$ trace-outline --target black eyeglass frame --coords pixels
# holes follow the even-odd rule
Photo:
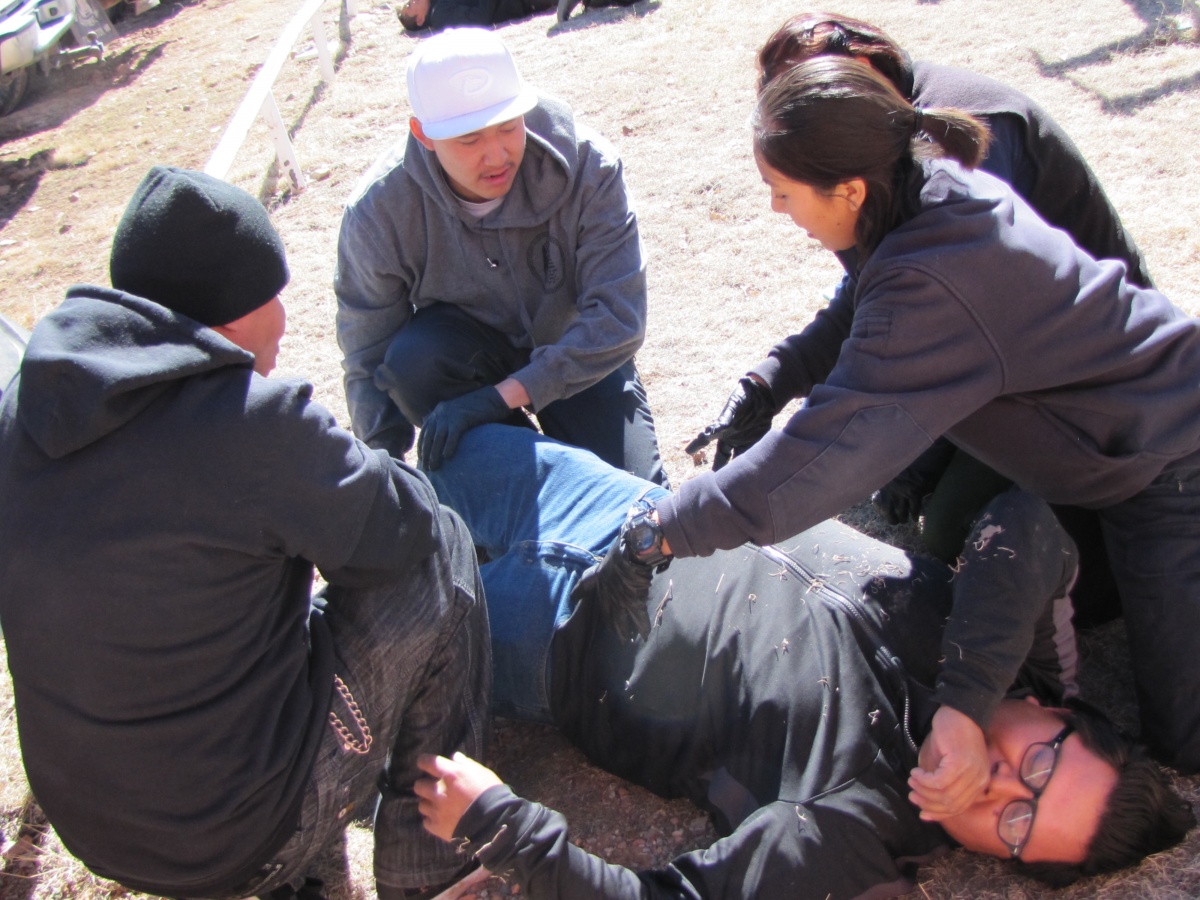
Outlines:
[[[1011,800],[1003,808],[997,821],[997,836],[1009,851],[1014,859],[1019,857],[1029,839],[1037,812],[1038,800],[1048,784],[1059,764],[1061,747],[1064,742],[1076,730],[1073,724],[1067,724],[1050,742],[1036,742],[1029,745],[1022,756],[1020,767],[1018,774],[1023,784],[1034,793],[1032,797]],[[1028,783],[1024,773],[1026,759],[1040,747],[1049,747],[1053,753],[1053,762],[1040,788]],[[1030,808],[1026,830],[1018,842],[1013,843],[1005,839],[1001,830],[1009,820],[1009,811],[1024,804]]]

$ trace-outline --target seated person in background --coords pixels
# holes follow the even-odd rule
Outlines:
[[[1126,281],[1139,286],[1153,287],[1144,258],[1078,148],[1055,120],[1032,99],[1007,85],[970,71],[912,59],[890,36],[872,24],[841,15],[815,12],[796,15],[784,23],[759,50],[760,89],[803,60],[829,55],[848,56],[869,63],[917,107],[954,107],[974,115],[988,126],[993,139],[979,168],[1005,181],[1049,223],[1068,232],[1079,246],[1096,259],[1117,259],[1126,263]],[[720,468],[731,456],[750,447],[769,429],[773,416],[792,399],[808,396],[815,384],[824,381],[834,362],[823,336],[848,318],[852,286],[845,282],[835,291],[830,303],[805,330],[780,342],[743,378],[721,417],[688,449],[693,453],[714,437],[719,440],[713,468]],[[974,519],[986,501],[1012,483],[942,439],[930,451],[878,492],[874,501],[892,525],[925,516],[923,535],[930,552],[949,563],[958,555]],[[1081,553],[1081,573],[1075,596],[1088,599],[1089,609],[1076,611],[1095,619],[1111,618],[1120,608],[1095,513],[1075,507],[1054,508]],[[934,493],[945,473],[946,485]]]
[[[1062,601],[1075,569],[1074,551],[1044,502],[1015,490],[991,503],[958,572],[930,559],[915,559],[830,520],[781,548],[747,545],[706,558],[678,558],[662,572],[638,505],[666,493],[586,454],[519,430],[490,426],[467,434],[456,458],[431,476],[443,502],[460,512],[491,560],[482,567],[493,631],[497,712],[552,721],[596,764],[665,796],[685,796],[713,814],[722,839],[659,870],[636,872],[606,863],[570,843],[562,816],[514,795],[493,773],[464,756],[422,759],[430,778],[416,785],[430,830],[471,850],[488,870],[513,878],[530,898],[805,898],[889,896],[909,890],[915,864],[954,842],[976,851],[1017,860],[1027,872],[1056,884],[1130,864],[1178,841],[1195,820],[1152,760],[1093,712],[1062,707],[1072,679]],[[960,783],[960,761],[978,753],[985,759],[983,783]]]
[[[585,9],[592,9],[611,6],[631,6],[638,0],[557,0],[557,19],[560,23],[568,20],[574,9],[582,3]]]
[[[440,31],[446,28],[468,26],[487,26],[522,18],[555,8],[556,0],[408,0],[396,7],[399,20],[406,31],[412,32],[427,28],[431,31]]]
[[[430,471],[452,456],[461,434],[484,422],[529,423],[523,409],[531,406],[545,434],[592,451],[611,464],[658,483],[664,480],[651,413],[632,357],[644,339],[647,307],[645,265],[637,224],[614,147],[575,119],[566,104],[538,94],[524,83],[507,48],[493,32],[473,28],[448,30],[420,43],[408,61],[408,92],[413,111],[407,145],[378,161],[356,188],[341,225],[335,286],[338,301],[337,334],[343,352],[347,401],[354,432],[368,444],[401,457],[412,447],[415,425],[421,425],[419,460]]]
[[[240,189],[198,172],[155,166],[138,187],[116,230],[111,257],[112,288],[80,285],[36,325],[18,374],[0,400],[0,617],[8,652],[22,755],[30,787],[66,847],[96,873],[140,891],[174,897],[315,896],[304,874],[344,824],[365,783],[382,787],[375,815],[375,872],[381,900],[433,896],[464,867],[461,856],[424,832],[412,788],[421,752],[483,751],[490,683],[489,640],[473,544],[459,517],[441,506],[424,475],[357,441],[311,398],[311,384],[271,378],[286,320],[279,295],[289,279],[283,245],[261,203]],[[329,585],[311,598],[315,566]]]

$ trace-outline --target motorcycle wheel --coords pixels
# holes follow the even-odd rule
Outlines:
[[[15,70],[6,75],[0,76],[0,116],[7,115],[13,111],[23,98],[29,81],[29,70],[26,66]]]

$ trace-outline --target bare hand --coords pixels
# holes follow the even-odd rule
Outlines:
[[[987,787],[990,779],[990,762],[985,736],[977,724],[966,715],[948,706],[941,706],[933,716],[931,732],[920,749],[918,767],[912,770],[908,782],[911,789],[908,799],[921,809],[920,817],[926,821],[941,821],[962,813],[973,804]]]
[[[456,752],[452,759],[426,754],[419,756],[418,767],[432,777],[417,779],[413,791],[421,798],[418,807],[424,821],[425,830],[446,841],[451,840],[462,816],[473,802],[488,788],[502,783],[498,776],[486,767],[460,752]]]

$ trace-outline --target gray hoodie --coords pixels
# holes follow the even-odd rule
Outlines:
[[[373,447],[411,447],[413,429],[375,379],[393,335],[409,322],[415,309],[448,302],[507,336],[515,346],[532,350],[529,363],[511,375],[526,388],[535,410],[592,386],[632,357],[643,341],[646,316],[645,261],[616,149],[596,133],[575,122],[570,108],[546,96],[525,118],[528,143],[514,184],[501,206],[479,220],[464,212],[448,185],[435,156],[410,135],[404,150],[392,149],[367,172],[347,205],[340,232],[335,290],[338,299],[337,336],[343,352],[347,400],[354,433]]]

